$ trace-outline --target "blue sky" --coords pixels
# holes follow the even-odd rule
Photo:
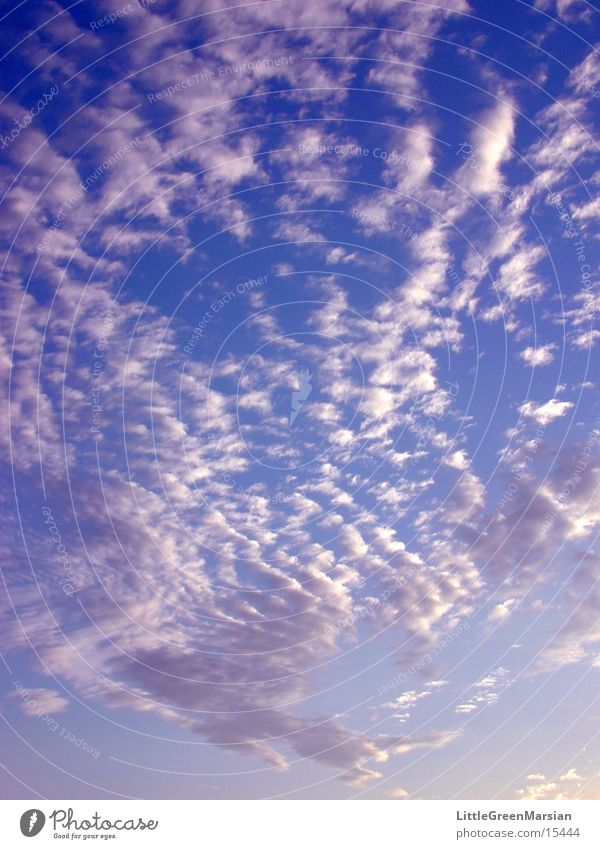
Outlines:
[[[0,140],[2,272],[0,326],[3,408],[0,443],[5,521],[0,602],[3,740],[0,788],[6,798],[599,798],[599,582],[598,225],[599,9],[583,0],[409,2],[405,0],[272,0],[222,9],[217,2],[84,3],[51,2],[3,5]]]

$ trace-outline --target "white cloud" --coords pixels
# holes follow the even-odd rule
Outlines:
[[[23,688],[12,694],[13,701],[16,702],[20,710],[29,717],[39,717],[43,714],[52,715],[63,712],[69,707],[69,701],[56,691],[43,688]]]
[[[473,150],[462,168],[463,175],[467,178],[468,189],[476,195],[487,195],[498,191],[502,186],[501,165],[511,158],[511,146],[514,136],[515,128],[514,109],[509,102],[501,102],[478,118],[479,126],[474,129],[471,138]]]
[[[540,425],[546,425],[554,420],[563,416],[574,406],[571,402],[560,401],[553,398],[542,404],[531,401],[526,402],[519,407],[519,412],[524,416],[535,419]]]
[[[568,772],[561,776],[559,780],[564,781],[570,782],[575,781],[580,782],[584,780],[583,777],[578,774],[576,768],[571,768]]]
[[[488,617],[491,622],[498,622],[502,621],[508,617],[517,603],[515,599],[507,599],[507,600],[494,606],[490,612]]]
[[[554,359],[554,353],[558,347],[555,343],[548,343],[544,345],[536,347],[526,347],[520,354],[521,358],[528,364],[535,367],[538,366],[549,365]]]
[[[515,792],[518,798],[526,800],[566,800],[579,797],[579,785],[585,780],[574,767],[555,780],[549,780],[542,774],[527,775],[527,780],[537,782],[519,789]]]
[[[469,467],[470,463],[468,458],[463,449],[453,452],[452,454],[445,458],[445,463],[452,468],[460,470],[465,470]]]

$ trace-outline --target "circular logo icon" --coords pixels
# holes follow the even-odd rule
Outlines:
[[[30,809],[23,813],[20,819],[20,828],[23,835],[27,837],[33,837],[40,833],[45,824],[45,815],[40,809]]]

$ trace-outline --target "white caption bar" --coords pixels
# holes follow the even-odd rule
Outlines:
[[[387,849],[444,847],[527,846],[570,847],[574,849],[598,849],[600,845],[600,801],[553,802],[407,801],[49,801],[0,801],[0,843],[3,847],[64,845],[68,842],[89,845],[168,847],[225,847],[257,846],[261,849],[317,849],[336,846],[353,849],[382,845]]]

